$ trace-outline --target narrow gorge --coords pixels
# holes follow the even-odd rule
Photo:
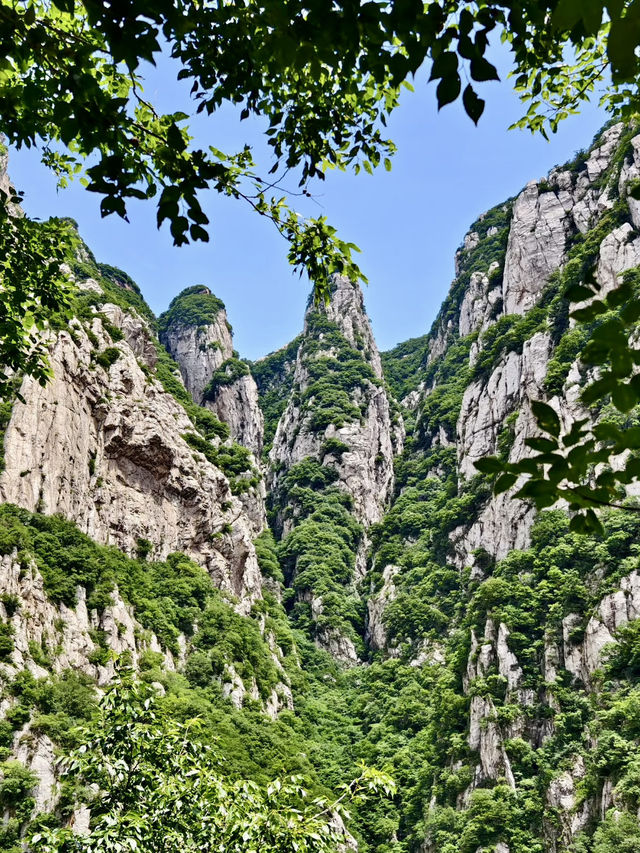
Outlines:
[[[201,717],[200,737],[217,744],[229,775],[263,782],[298,773],[318,796],[337,789],[362,761],[391,773],[399,786],[396,798],[354,807],[349,830],[360,853],[621,853],[640,849],[640,517],[626,508],[602,510],[603,536],[575,534],[561,505],[539,512],[510,489],[497,495],[474,464],[488,455],[515,463],[531,453],[526,441],[539,434],[531,402],[547,401],[565,426],[589,416],[622,428],[640,425],[637,408],[623,416],[607,403],[594,414],[580,399],[591,370],[578,357],[589,332],[570,318],[566,287],[592,268],[604,296],[624,277],[640,292],[640,133],[635,126],[616,122],[599,133],[590,148],[475,220],[456,255],[456,276],[430,332],[379,353],[359,286],[335,274],[327,303],[310,299],[298,338],[254,363],[236,353],[224,304],[206,285],[187,286],[156,319],[128,274],[96,260],[71,221],[63,221],[74,238],[67,271],[74,284],[71,310],[51,316],[45,333],[53,376],[47,384],[15,376],[13,398],[0,407],[0,803],[0,853],[17,853],[34,828],[62,823],[86,829],[89,815],[72,807],[68,782],[60,778],[55,760],[75,747],[74,726],[91,718],[101,691],[114,678],[116,654],[156,689],[163,715],[179,721]]]

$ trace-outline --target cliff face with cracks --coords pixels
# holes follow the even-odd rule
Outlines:
[[[604,294],[640,266],[640,204],[629,194],[640,178],[640,133],[622,124],[608,127],[588,150],[477,219],[456,255],[456,278],[430,333],[379,354],[358,286],[337,275],[327,305],[309,305],[299,338],[253,365],[235,354],[223,304],[203,285],[185,289],[156,322],[125,275],[95,263],[84,248],[70,264],[79,286],[72,322],[52,321],[49,335],[53,380],[43,389],[26,379],[6,421],[0,489],[0,703],[9,727],[0,745],[37,773],[36,809],[55,812],[59,790],[51,759],[60,735],[21,687],[27,676],[57,687],[74,676],[101,688],[114,676],[108,650],[124,653],[178,715],[193,702],[222,736],[247,737],[247,754],[263,743],[288,767],[333,786],[355,758],[390,767],[400,784],[400,796],[384,811],[358,815],[357,841],[365,850],[479,853],[608,853],[621,826],[634,844],[638,807],[638,623],[640,609],[636,513],[606,511],[603,539],[576,536],[562,507],[540,513],[508,492],[495,498],[473,463],[491,453],[516,462],[528,453],[526,439],[537,434],[530,402],[547,400],[565,425],[590,414],[579,400],[588,372],[577,358],[582,339],[563,296],[566,284],[592,268]],[[637,424],[633,411],[621,426]]]
[[[298,351],[288,403],[280,419],[269,456],[271,501],[274,507],[276,527],[288,556],[288,572],[300,603],[307,607],[318,643],[343,661],[355,663],[359,658],[352,617],[336,612],[342,608],[329,605],[331,599],[360,598],[357,588],[365,577],[369,526],[380,521],[393,491],[393,457],[402,447],[403,427],[398,413],[393,416],[383,377],[381,362],[366,314],[361,289],[343,276],[333,278],[330,301],[327,305],[309,305]],[[329,504],[348,514],[351,532],[343,544],[349,553],[341,572],[331,572],[332,548],[319,553],[313,517],[321,512],[312,495],[314,490]]]
[[[161,339],[179,366],[184,383],[196,402],[209,408],[229,426],[232,437],[259,457],[262,451],[264,427],[262,414],[258,402],[257,386],[248,369],[237,357],[233,349],[232,332],[223,304],[204,286],[196,286],[185,290],[173,300],[167,312],[160,317]]]
[[[592,269],[604,295],[627,273],[634,276],[640,263],[636,202],[629,194],[636,182],[639,137],[633,128],[620,124],[607,128],[588,151],[478,219],[458,252],[456,280],[430,334],[384,356],[387,372],[404,403],[411,455],[405,454],[400,494],[388,514],[374,560],[376,592],[369,605],[371,643],[394,656],[409,655],[410,664],[453,677],[452,653],[467,661],[455,676],[464,710],[454,725],[439,727],[450,746],[434,774],[423,849],[432,853],[469,836],[477,839],[478,849],[520,850],[523,836],[542,850],[602,849],[632,802],[624,795],[633,773],[626,762],[605,759],[612,718],[626,731],[630,717],[621,708],[634,692],[623,665],[638,616],[633,513],[609,514],[604,543],[585,542],[569,533],[563,510],[540,513],[508,492],[493,498],[473,464],[489,453],[516,462],[530,453],[524,441],[539,434],[530,401],[548,401],[567,427],[578,418],[594,416],[579,401],[589,371],[577,360],[582,332],[570,319],[562,293],[567,284]],[[486,831],[498,806],[511,814],[512,826]],[[572,735],[566,727],[570,715],[581,702],[590,703]],[[451,803],[461,816],[456,827],[444,816]],[[609,761],[605,773],[595,770],[599,760]],[[612,543],[619,535],[626,542],[620,551]],[[478,827],[478,815],[484,815],[485,832]],[[415,520],[410,514],[428,504]],[[528,789],[537,792],[526,805]],[[636,423],[633,412],[624,423]]]

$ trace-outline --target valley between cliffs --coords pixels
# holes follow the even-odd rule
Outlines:
[[[496,497],[473,464],[487,454],[518,462],[537,429],[530,402],[548,401],[565,425],[584,415],[637,426],[639,412],[586,411],[579,399],[589,371],[578,359],[583,331],[572,322],[563,289],[575,268],[592,268],[604,294],[624,275],[640,281],[640,203],[629,193],[640,183],[640,131],[621,122],[606,127],[587,150],[476,219],[456,255],[456,277],[430,332],[379,353],[359,287],[340,275],[332,279],[328,304],[309,303],[298,338],[253,364],[236,353],[224,304],[204,285],[187,286],[156,319],[128,274],[96,260],[77,234],[67,270],[75,285],[70,314],[51,316],[47,336],[53,379],[44,386],[16,376],[14,398],[0,407],[0,804],[4,814],[0,850],[14,852],[43,820],[86,827],[88,815],[72,811],[54,760],[74,747],[74,725],[90,719],[100,692],[114,677],[114,652],[156,688],[164,715],[175,720],[202,717],[201,737],[218,744],[228,774],[263,781],[300,773],[316,793],[334,790],[362,760],[391,772],[398,784],[398,797],[354,811],[351,831],[362,853],[605,853],[640,849],[640,520],[625,510],[603,511],[604,537],[577,536],[562,507],[539,512],[509,491]]]

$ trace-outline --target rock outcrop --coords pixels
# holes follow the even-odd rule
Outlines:
[[[88,332],[78,322],[52,339],[50,354],[53,379],[43,388],[27,377],[20,390],[24,402],[17,400],[4,436],[4,469],[0,477],[0,499],[33,511],[62,514],[98,542],[117,545],[127,553],[135,555],[140,538],[151,542],[154,557],[161,560],[172,551],[183,551],[208,569],[218,585],[236,595],[246,611],[260,595],[261,579],[252,542],[253,531],[224,474],[184,440],[184,436],[198,432],[184,410],[141,365],[126,337],[128,328],[140,324],[140,318],[131,317],[123,326],[124,339],[114,343],[97,313]],[[133,344],[141,354],[151,351],[152,343],[141,333]],[[125,317],[119,311],[106,307],[112,322]]]
[[[334,276],[328,305],[309,305],[298,350],[290,395],[277,427],[269,457],[271,501],[277,509],[276,525],[283,540],[292,535],[297,553],[291,569],[300,602],[307,602],[315,629],[315,640],[338,660],[351,665],[359,659],[352,630],[338,614],[340,596],[357,600],[356,584],[365,577],[369,526],[381,520],[393,490],[393,457],[403,439],[402,419],[396,415],[394,428],[390,404],[383,378],[381,361],[366,314],[361,289],[344,276]],[[326,513],[322,520],[315,516],[325,536],[330,537],[330,526],[324,519],[330,513],[344,538],[342,549],[335,543],[314,550],[312,539],[304,546],[302,533],[295,533],[314,518],[314,505],[298,498],[300,486],[319,489],[317,511]],[[343,524],[353,524],[346,518],[340,523],[334,513],[344,513],[347,506],[352,519],[360,526],[355,543]],[[336,571],[335,561],[343,562],[346,551],[350,552],[348,576]],[[308,574],[315,579],[309,588],[304,583],[305,571],[317,560],[319,565]],[[320,510],[325,501],[331,501],[334,509]],[[336,489],[343,493],[347,501],[337,498]],[[340,580],[334,590],[333,571]],[[307,479],[311,468],[317,472]]]
[[[635,282],[640,264],[639,207],[629,192],[640,176],[640,136],[634,128],[617,123],[604,131],[586,154],[530,184],[513,200],[490,211],[474,223],[456,256],[456,281],[428,337],[414,353],[404,345],[384,357],[392,376],[402,376],[402,401],[416,423],[400,466],[400,493],[383,523],[377,560],[393,558],[393,575],[385,569],[384,584],[369,602],[369,644],[426,672],[426,684],[451,684],[460,671],[461,637],[465,637],[464,712],[449,727],[433,722],[443,710],[436,701],[431,725],[451,738],[443,771],[435,768],[422,850],[437,853],[445,841],[474,849],[511,850],[522,830],[541,843],[545,853],[569,850],[591,838],[598,822],[636,808],[624,799],[630,777],[611,759],[609,751],[628,713],[622,710],[631,684],[639,611],[636,557],[630,554],[634,514],[611,521],[606,547],[595,537],[587,547],[570,534],[564,509],[541,514],[532,505],[512,497],[519,484],[495,497],[473,464],[489,454],[516,463],[531,453],[525,441],[540,435],[530,404],[541,399],[553,407],[566,430],[578,419],[599,417],[581,403],[581,390],[594,373],[576,359],[585,339],[583,330],[570,317],[563,289],[594,272],[602,295],[608,294],[628,271]],[[515,811],[500,832],[474,836],[484,808],[488,827],[493,809],[512,801],[520,810],[543,765],[548,775],[536,824],[514,830]],[[447,832],[445,815],[454,795],[462,830]],[[570,747],[563,753],[569,718],[576,721]],[[616,413],[621,425],[635,424],[636,409],[627,421]],[[442,650],[437,659],[427,651],[437,644]],[[459,598],[447,591],[459,582]],[[459,748],[463,731],[467,753]]]
[[[604,133],[577,173],[556,168],[545,182],[530,182],[514,203],[502,275],[502,311],[488,321],[487,314],[495,304],[494,290],[486,290],[491,277],[488,267],[485,284],[474,271],[460,307],[460,334],[479,331],[479,338],[471,345],[470,360],[474,365],[483,349],[488,330],[501,317],[527,315],[536,305],[552,276],[560,274],[571,250],[572,234],[596,232],[601,216],[612,209],[611,193],[626,194],[626,181],[635,179],[635,155],[640,137],[632,137],[628,143],[631,154],[620,162],[618,150],[625,126],[618,123]],[[517,462],[529,453],[524,442],[536,434],[536,425],[530,410],[531,400],[550,399],[566,423],[585,415],[567,384],[559,397],[549,395],[545,382],[555,346],[544,325],[523,341],[518,349],[506,349],[497,359],[493,369],[470,384],[464,392],[457,429],[458,466],[462,476],[473,477],[475,460],[497,452],[498,437],[509,415],[518,413],[512,428],[513,436],[508,458]],[[461,565],[477,547],[486,549],[500,559],[514,548],[525,547],[535,514],[505,495],[491,501],[467,531],[456,531],[453,536]],[[618,285],[622,273],[640,264],[640,239],[629,221],[603,232],[597,249],[595,269],[602,296]],[[576,364],[566,370],[567,382],[579,372]]]
[[[337,470],[339,486],[353,498],[355,516],[366,526],[380,520],[393,489],[393,466],[394,448],[389,399],[384,387],[380,357],[365,311],[361,289],[343,276],[335,276],[333,283],[331,298],[327,306],[309,306],[305,320],[305,329],[298,352],[290,402],[279,422],[270,456],[272,472],[271,487],[277,491],[280,478],[293,466],[309,456],[320,459]],[[336,343],[330,335],[335,331],[352,350],[351,357],[370,370],[371,378],[357,384],[348,392],[336,386],[336,394],[349,395],[350,411],[346,416],[341,415],[339,425],[329,419],[327,424],[315,417],[319,401],[308,394],[315,378],[316,366],[337,357]],[[345,446],[337,455],[335,451],[321,452],[327,441],[333,441]],[[316,329],[317,318],[326,319],[327,325]],[[284,530],[290,528],[292,522],[285,521]]]
[[[178,364],[186,387],[196,402],[210,408],[229,427],[232,438],[252,451],[259,460],[262,451],[264,432],[263,416],[258,401],[257,386],[246,365],[236,357],[233,349],[232,332],[223,304],[205,286],[195,286],[185,290],[173,300],[167,312],[160,317],[161,340]]]
[[[258,460],[262,456],[264,435],[264,421],[262,412],[260,408],[257,388],[254,378],[247,373],[238,377],[229,382],[218,385],[209,398],[204,401],[205,407],[210,409],[225,423],[229,426],[231,435],[236,441],[251,450]],[[225,369],[223,364],[221,371]]]
[[[232,334],[224,306],[205,286],[194,286],[182,291],[172,302],[168,310],[160,318],[160,339],[178,365],[185,385],[197,403],[202,402],[203,394],[214,373],[233,353]]]

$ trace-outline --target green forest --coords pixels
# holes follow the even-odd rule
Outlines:
[[[0,853],[640,853],[640,107],[640,5],[637,1],[407,2],[166,2],[91,0],[0,0],[0,634]],[[519,112],[511,127],[548,139],[581,110],[597,110],[603,126],[568,161],[522,186],[475,218],[455,251],[453,280],[434,320],[392,349],[379,352],[366,306],[367,258],[334,223],[337,173],[392,173],[397,147],[388,130],[410,94],[423,86],[438,108],[456,109],[471,133],[507,89]],[[233,338],[234,311],[220,249],[231,249],[247,311],[259,290],[269,292],[272,256],[240,226],[229,248],[226,203],[265,226],[310,295],[293,340],[261,358],[247,358]],[[114,265],[130,246],[114,240],[104,263],[84,240],[91,218],[65,216],[65,194],[56,197],[56,216],[40,217],[10,175],[28,153],[39,159],[59,190],[78,180],[102,219],[119,217],[131,230],[144,280]],[[135,217],[145,207],[163,238],[189,255],[184,267],[163,267]],[[401,216],[383,198],[367,215],[372,228]],[[446,200],[425,189],[421,204],[442,211],[440,228],[449,228]],[[426,287],[433,273],[426,239],[414,260]],[[238,117],[240,142],[225,144],[224,120]],[[447,192],[472,209],[454,174]],[[167,310],[154,312],[170,278]],[[428,131],[440,140],[435,112]]]
[[[264,489],[267,525],[252,537],[262,588],[248,603],[219,585],[198,560],[177,550],[157,559],[159,544],[140,535],[128,549],[95,541],[71,518],[46,511],[42,495],[31,510],[6,501],[0,508],[0,555],[6,576],[0,636],[3,705],[0,798],[6,817],[0,840],[5,851],[102,845],[116,826],[115,844],[151,844],[144,818],[168,803],[151,797],[150,779],[167,793],[180,774],[190,817],[169,825],[176,838],[199,844],[195,817],[215,802],[198,791],[244,790],[248,800],[217,829],[226,849],[249,850],[235,834],[271,825],[274,849],[334,849],[342,836],[304,803],[323,802],[332,814],[347,797],[349,843],[379,853],[571,850],[580,853],[639,849],[640,765],[640,620],[634,615],[640,524],[633,497],[598,513],[603,532],[579,533],[562,507],[535,512],[527,543],[497,557],[488,540],[460,561],[454,545],[496,499],[488,474],[461,475],[460,416],[471,387],[486,387],[511,358],[521,359],[535,336],[547,336],[549,348],[540,394],[562,396],[571,370],[598,326],[625,311],[626,301],[583,326],[572,323],[568,289],[592,270],[604,239],[617,228],[635,229],[628,195],[618,191],[590,230],[567,237],[565,264],[546,281],[533,308],[511,316],[489,295],[483,328],[459,335],[459,320],[472,284],[481,280],[487,294],[501,290],[515,200],[502,203],[471,226],[477,244],[458,253],[458,275],[430,333],[382,354],[380,376],[355,285],[334,283],[329,303],[309,304],[303,333],[288,346],[254,363],[234,356],[213,369],[201,401],[194,401],[182,382],[181,368],[157,339],[170,327],[207,330],[226,306],[201,286],[186,288],[157,322],[130,277],[97,261],[79,238],[75,224],[64,219],[75,279],[96,281],[101,291],[76,288],[64,309],[50,313],[48,325],[71,352],[86,352],[87,370],[106,389],[130,356],[127,327],[114,324],[112,305],[143,319],[155,354],[152,368],[139,357],[130,361],[149,393],[167,395],[192,426],[175,434],[197,466],[221,471],[228,483],[225,510]],[[378,522],[364,521],[353,469],[371,407],[384,394],[389,431],[403,430],[395,445],[368,445],[372,475],[391,464],[394,485]],[[232,439],[230,428],[206,407],[218,388],[252,377],[264,419],[265,450],[261,460]],[[126,789],[97,801],[86,785],[132,757],[136,743],[139,800],[128,805]],[[56,769],[49,809],[38,806],[38,766],[16,757],[16,744],[52,744]],[[513,399],[495,427],[495,458],[506,464],[517,445],[524,401]],[[81,666],[70,665],[68,619],[83,608],[89,613],[89,651]],[[617,188],[636,133],[624,127],[600,186]],[[633,431],[637,415],[605,400],[596,411],[597,423]],[[96,450],[86,457],[87,501],[96,501],[109,474]],[[11,475],[11,414],[26,403],[16,382],[4,410],[4,476]],[[34,634],[32,591],[40,586],[53,615],[46,629]],[[349,325],[330,308],[338,286],[355,295]],[[71,828],[83,803],[92,803],[92,830],[78,842]],[[209,535],[213,546],[228,554],[237,517]],[[127,624],[108,621],[119,600],[135,622],[128,649]],[[589,638],[605,624],[608,640],[588,658]],[[189,746],[179,760],[164,753],[173,739]],[[335,649],[346,643],[356,657],[346,662]],[[638,269],[629,268],[623,280],[635,287]],[[567,168],[578,175],[591,154]],[[431,353],[446,329],[441,353]]]

